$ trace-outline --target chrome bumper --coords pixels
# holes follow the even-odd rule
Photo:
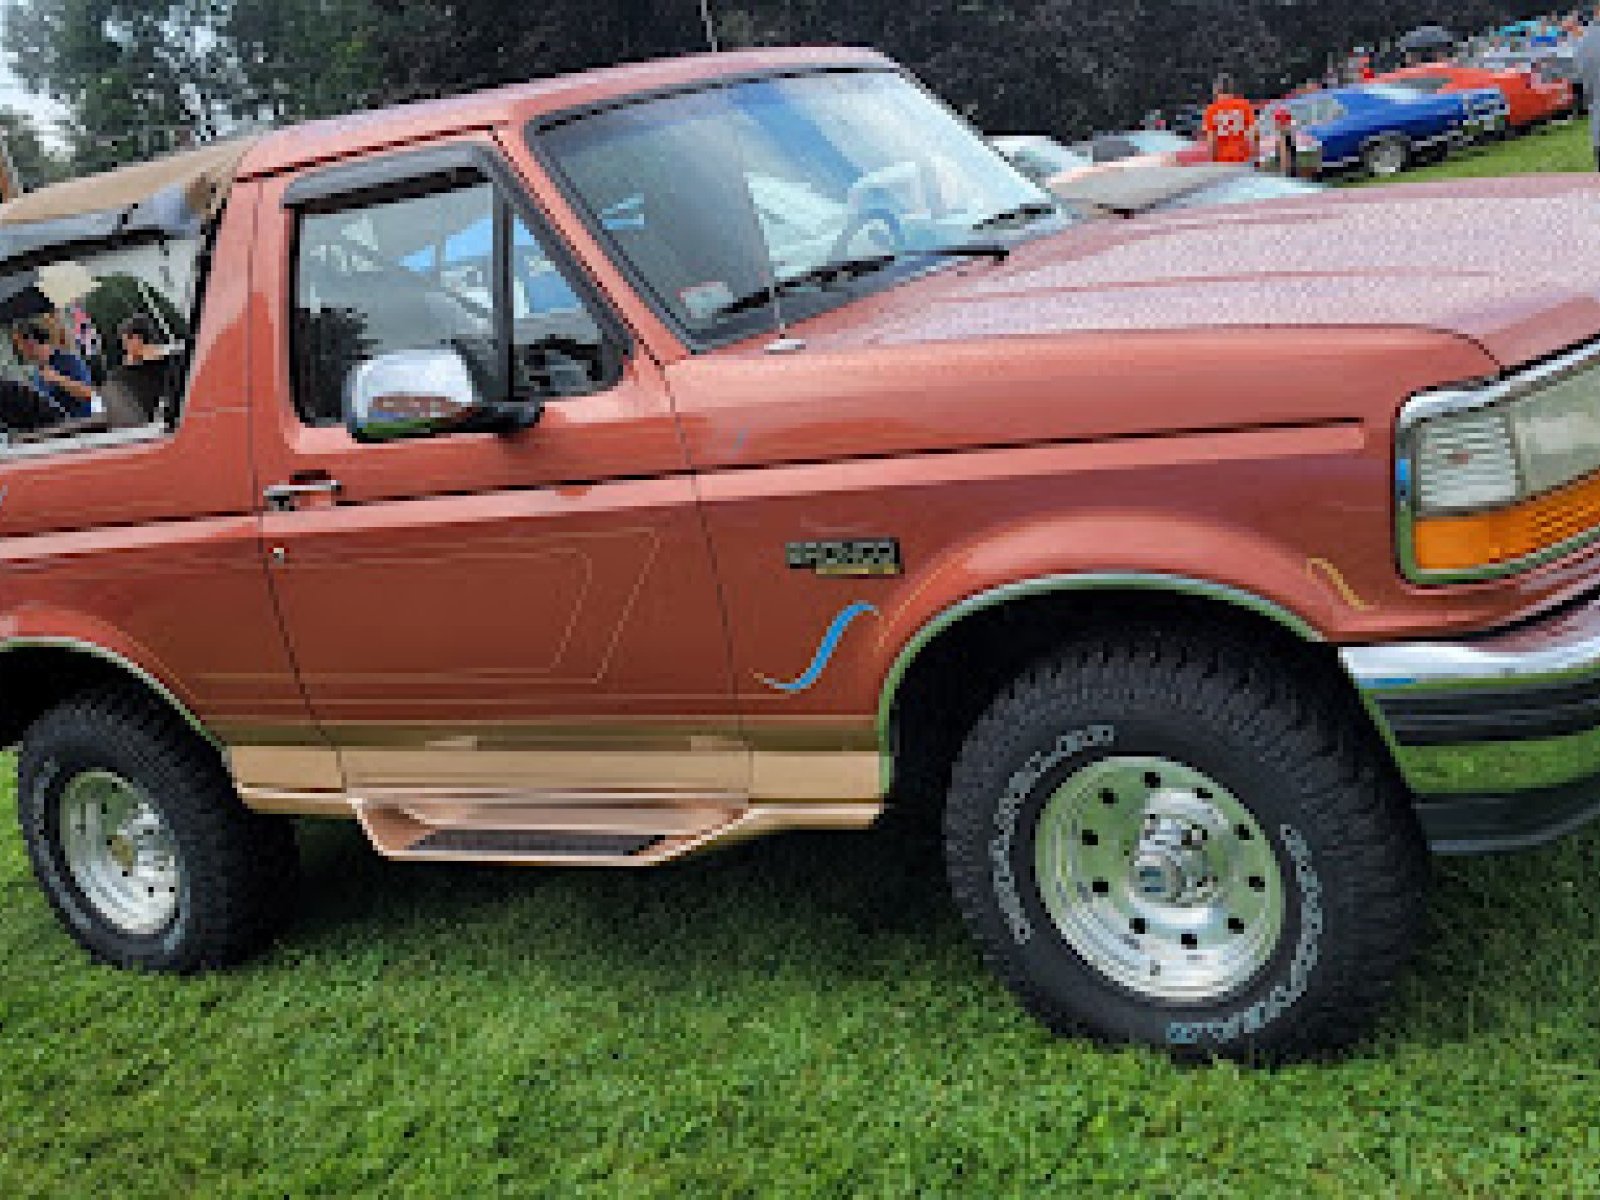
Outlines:
[[[1546,842],[1600,815],[1600,599],[1592,599],[1514,630],[1453,641],[1346,647],[1340,657],[1418,801],[1418,810],[1436,850],[1451,852],[1509,849]]]

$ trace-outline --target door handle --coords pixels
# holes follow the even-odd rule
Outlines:
[[[300,481],[270,485],[264,489],[263,495],[268,511],[290,511],[297,508],[301,498],[323,496],[330,501],[342,489],[339,481],[332,479],[312,479]]]

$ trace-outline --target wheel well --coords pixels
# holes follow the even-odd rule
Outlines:
[[[209,745],[213,744],[199,723],[170,694],[132,666],[90,650],[64,646],[22,646],[0,653],[0,746],[9,747],[16,745],[30,725],[47,711],[74,696],[91,691],[114,688],[143,693],[196,732]]]
[[[1310,641],[1271,618],[1224,601],[1182,594],[1139,590],[1067,591],[1024,597],[977,612],[956,622],[923,648],[900,681],[888,719],[888,743],[895,767],[888,802],[896,808],[938,811],[949,784],[950,772],[968,730],[1000,693],[1028,665],[1066,643],[1095,638],[1096,632],[1144,627],[1238,640],[1300,675],[1360,730],[1378,742],[1378,735],[1330,645]]]

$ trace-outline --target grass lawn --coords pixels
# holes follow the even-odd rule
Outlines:
[[[239,972],[181,981],[92,968],[58,928],[32,882],[15,832],[0,837],[0,1195],[42,1195],[847,1195],[1542,1195],[1600,1194],[1599,909],[1595,837],[1515,857],[1439,863],[1434,941],[1379,1035],[1346,1061],[1266,1072],[1173,1066],[1161,1056],[1051,1039],[1023,1016],[984,972],[944,894],[932,848],[886,834],[791,837],[652,873],[528,872],[389,864],[375,857],[353,826],[307,823],[301,915],[276,953]]]
[[[387,864],[347,825],[306,823],[300,916],[276,952],[238,972],[182,981],[92,968],[55,924],[26,867],[6,783],[0,799],[0,1196],[709,1196],[777,1195],[1104,1196],[1600,1196],[1600,834],[1514,857],[1438,863],[1431,944],[1376,1037],[1343,1061],[1270,1071],[1176,1067],[1158,1055],[1051,1039],[1024,1017],[982,968],[945,896],[934,848],[888,833],[784,838],[656,872],[519,871]],[[1520,139],[1427,174],[1588,167],[1587,130],[1574,125]]]

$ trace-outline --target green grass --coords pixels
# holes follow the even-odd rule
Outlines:
[[[990,981],[945,898],[933,847],[887,833],[785,838],[657,872],[520,871],[389,864],[375,857],[352,826],[307,823],[300,915],[275,953],[237,972],[179,981],[91,967],[57,926],[31,879],[15,832],[0,838],[0,1195],[870,1195],[1600,1195],[1599,908],[1595,838],[1524,856],[1440,864],[1433,941],[1380,1032],[1350,1058],[1259,1073],[1226,1066],[1181,1069],[1155,1053],[1105,1050],[1045,1035]]]
[[[299,917],[275,952],[237,972],[181,981],[93,968],[57,926],[25,867],[7,784],[0,798],[0,1196],[841,1196],[1595,1196],[1600,1184],[1600,834],[1517,857],[1438,862],[1431,941],[1383,1025],[1356,1053],[1338,1062],[1253,1072],[1232,1067],[1179,1068],[1152,1052],[1101,1049],[1044,1035],[987,976],[945,897],[935,847],[888,833],[784,838],[655,872],[522,871],[394,865],[376,858],[352,826],[307,823]],[[1447,175],[1588,167],[1586,130],[1576,125],[1543,132],[1433,170]]]

